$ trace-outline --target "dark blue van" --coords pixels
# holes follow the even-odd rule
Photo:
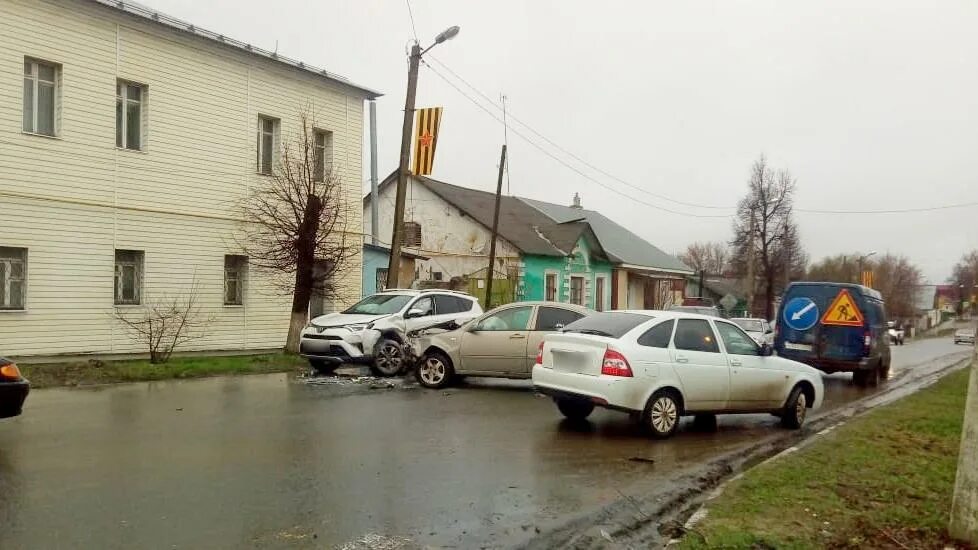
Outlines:
[[[790,284],[785,291],[778,313],[774,347],[779,356],[807,364],[827,373],[852,372],[854,381],[862,386],[874,386],[888,376],[891,360],[884,302],[879,291],[856,284],[821,282],[796,282]]]

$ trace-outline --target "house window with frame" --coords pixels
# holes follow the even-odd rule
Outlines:
[[[27,254],[27,248],[0,247],[0,310],[24,310],[26,302]]]
[[[600,312],[605,310],[605,306],[604,294],[605,286],[605,277],[596,277],[595,282],[595,310]]]
[[[146,86],[121,80],[117,80],[116,113],[116,147],[138,151],[143,149],[143,131],[145,102],[147,93]]]
[[[247,277],[248,257],[239,255],[225,255],[224,260],[224,305],[229,306],[239,306],[243,304],[244,289]]]
[[[52,136],[57,136],[57,116],[59,85],[58,83],[60,67],[50,63],[25,58],[24,62],[23,103],[23,132]]]
[[[385,290],[387,285],[388,272],[388,268],[377,268],[375,275],[375,287],[377,292]]]
[[[545,276],[545,301],[557,301],[557,275],[553,273],[547,273]]]
[[[314,155],[314,163],[313,172],[314,181],[320,182],[324,182],[328,176],[328,172],[332,163],[332,133],[320,130],[315,130],[314,135],[313,149]]]
[[[258,173],[265,175],[272,175],[279,125],[279,120],[274,118],[263,116],[258,116],[257,139],[257,161],[256,168]]]
[[[584,278],[577,276],[571,276],[570,293],[570,302],[579,305],[584,305]]]
[[[114,301],[115,305],[139,305],[141,301],[141,291],[143,275],[143,267],[144,255],[143,251],[133,250],[115,250],[115,282]]]

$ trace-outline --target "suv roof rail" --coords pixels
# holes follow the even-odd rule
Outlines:
[[[439,292],[452,294],[463,295],[461,296],[471,297],[471,294],[461,291],[447,289],[433,288],[427,289],[421,289],[418,291],[423,293],[434,292]]]

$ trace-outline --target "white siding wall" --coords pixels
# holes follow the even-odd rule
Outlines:
[[[428,261],[418,262],[422,271],[420,280],[429,279],[431,271],[441,271],[446,281],[455,276],[466,275],[487,267],[491,234],[490,230],[474,220],[412,178],[409,178],[405,211],[405,221],[417,221],[422,227],[422,248],[419,254],[429,257]],[[378,238],[384,246],[389,246],[392,239],[396,185],[392,184],[381,188],[378,221],[380,229]],[[501,237],[497,242],[497,257],[506,265],[515,264],[519,258],[519,250]],[[364,207],[365,233],[370,233],[370,203]]]
[[[277,292],[269,277],[250,267],[244,307],[223,307],[223,255],[241,253],[234,237],[240,225],[236,205],[259,176],[255,174],[257,116],[261,114],[281,119],[281,140],[288,140],[297,128],[297,113],[307,105],[319,128],[333,132],[333,167],[342,179],[345,198],[353,207],[348,220],[350,236],[359,244],[363,98],[345,88],[259,58],[77,0],[0,0],[0,169],[0,246],[29,247],[28,306],[24,312],[0,312],[0,354],[20,355],[141,351],[112,319],[114,249],[145,250],[144,302],[185,292],[195,277],[201,287],[205,315],[214,319],[207,338],[193,342],[191,349],[257,349],[283,346],[292,299]],[[58,139],[22,134],[22,68],[25,55],[62,65],[61,128]],[[115,148],[115,86],[117,77],[148,86],[147,132],[143,152]],[[346,277],[344,304],[360,297],[359,258]]]

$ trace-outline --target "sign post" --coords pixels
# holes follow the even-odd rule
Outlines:
[[[978,544],[978,358],[973,358],[968,387],[968,393],[964,417],[964,422],[954,495],[952,502],[949,534],[954,538],[974,544]]]

